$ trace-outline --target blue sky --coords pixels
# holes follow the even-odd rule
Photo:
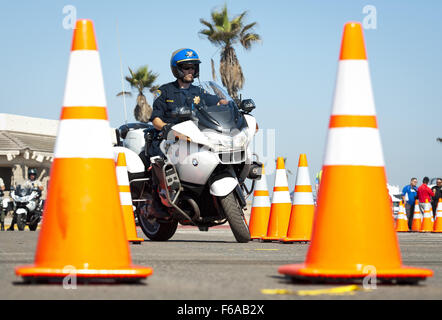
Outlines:
[[[123,69],[126,76],[128,66],[135,68],[145,64],[159,74],[158,85],[173,80],[169,66],[171,52],[178,48],[189,47],[196,50],[202,60],[201,80],[211,79],[210,58],[219,68],[219,50],[197,34],[201,27],[200,18],[209,19],[211,10],[226,3],[232,16],[248,10],[247,22],[258,21],[257,31],[264,41],[247,51],[240,47],[235,48],[246,79],[241,96],[253,98],[257,106],[255,114],[261,129],[276,129],[276,155],[288,157],[287,167],[294,173],[289,179],[289,185],[293,188],[299,154],[306,152],[312,180],[322,164],[335,81],[342,30],[347,21],[364,21],[363,7],[367,5],[375,5],[377,16],[377,29],[364,31],[388,180],[390,184],[404,186],[413,175],[421,182],[424,176],[434,177],[442,175],[442,144],[436,142],[436,137],[441,136],[442,110],[442,44],[441,1],[373,1],[346,0],[326,1],[313,0],[307,1],[282,0],[268,1],[244,0],[220,1],[198,0],[191,1],[73,1],[29,1],[3,1],[0,16],[1,59],[0,96],[0,112],[55,119],[59,118],[63,96],[72,32],[63,28],[63,6],[75,5],[78,18],[88,18],[94,21],[102,65],[111,126],[117,127],[124,122],[123,100],[115,96],[121,89],[120,64],[117,42],[116,22],[118,21]],[[128,103],[128,121],[132,123],[135,98],[129,98]],[[147,92],[148,101],[152,103],[152,96]]]

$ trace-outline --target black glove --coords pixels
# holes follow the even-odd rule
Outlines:
[[[169,123],[167,124],[166,125],[162,127],[161,134],[163,139],[167,139],[169,133],[173,125],[174,124]]]

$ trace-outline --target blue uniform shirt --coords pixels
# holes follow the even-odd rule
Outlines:
[[[407,199],[408,197],[407,203],[411,204],[410,205],[414,204],[417,196],[417,187],[413,187],[410,185],[408,185],[403,188],[402,193],[405,197]]]
[[[177,81],[162,85],[157,92],[157,96],[153,103],[153,111],[150,120],[153,121],[157,116],[166,123],[178,123],[179,119],[174,114],[179,107],[190,107],[189,103],[199,104],[203,103],[207,105],[215,105],[219,102],[220,98],[210,94],[200,87],[192,85],[187,89],[180,89]]]

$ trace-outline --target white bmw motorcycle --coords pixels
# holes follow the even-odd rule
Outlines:
[[[165,157],[151,157],[148,152],[153,140],[158,139],[158,132],[152,125],[142,123],[126,124],[117,129],[118,146],[114,147],[114,153],[125,152],[133,202],[138,222],[146,236],[151,240],[162,241],[170,239],[174,234],[178,224],[196,226],[202,231],[206,231],[211,227],[229,222],[234,238],[239,242],[249,242],[250,234],[243,210],[246,206],[246,198],[253,192],[254,180],[261,178],[261,163],[253,160],[250,145],[258,128],[255,118],[249,114],[256,107],[251,99],[243,100],[238,108],[236,104],[220,86],[210,81],[200,83],[201,88],[207,93],[229,101],[228,105],[219,105],[207,106],[204,101],[181,107],[177,113],[180,122],[172,127],[167,139],[163,139],[159,146]],[[158,192],[161,203],[167,213],[166,217],[159,218],[154,212],[152,197],[154,192]],[[246,185],[246,179],[252,179],[250,191]],[[158,189],[151,188],[157,185]]]
[[[18,185],[16,188],[11,190],[10,197],[12,198],[14,206],[14,211],[13,216],[15,217],[17,225],[19,231],[23,231],[27,224],[31,231],[35,231],[40,221],[43,207],[43,200],[40,199],[41,195],[41,192],[31,186],[23,185]]]

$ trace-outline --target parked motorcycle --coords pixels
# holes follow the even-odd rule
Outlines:
[[[136,123],[123,125],[117,131],[117,138],[119,146],[115,147],[114,153],[125,152],[133,202],[140,226],[149,239],[159,241],[169,240],[174,234],[178,224],[196,226],[202,231],[207,231],[211,227],[228,223],[237,242],[249,242],[250,234],[243,210],[246,206],[246,198],[253,192],[254,180],[261,178],[261,165],[250,151],[250,145],[258,129],[256,119],[249,113],[256,107],[251,99],[243,100],[238,107],[221,86],[212,81],[199,83],[203,90],[222,99],[228,100],[228,104],[208,106],[205,102],[193,99],[186,105],[179,109],[175,116],[181,121],[172,127],[173,134],[161,142],[160,149],[166,157],[150,157],[147,151],[155,139],[159,139],[157,130],[150,124]],[[156,192],[169,216],[160,219],[155,213],[155,207],[151,204]],[[246,185],[247,178],[252,181],[251,187]],[[152,188],[156,185],[160,186],[156,191]]]
[[[37,189],[31,186],[21,185],[17,185],[16,188],[11,190],[10,196],[13,201],[13,219],[15,219],[17,226],[20,231],[23,231],[27,224],[31,231],[35,231],[41,219],[42,210],[43,206],[43,202],[40,198],[42,193]]]

